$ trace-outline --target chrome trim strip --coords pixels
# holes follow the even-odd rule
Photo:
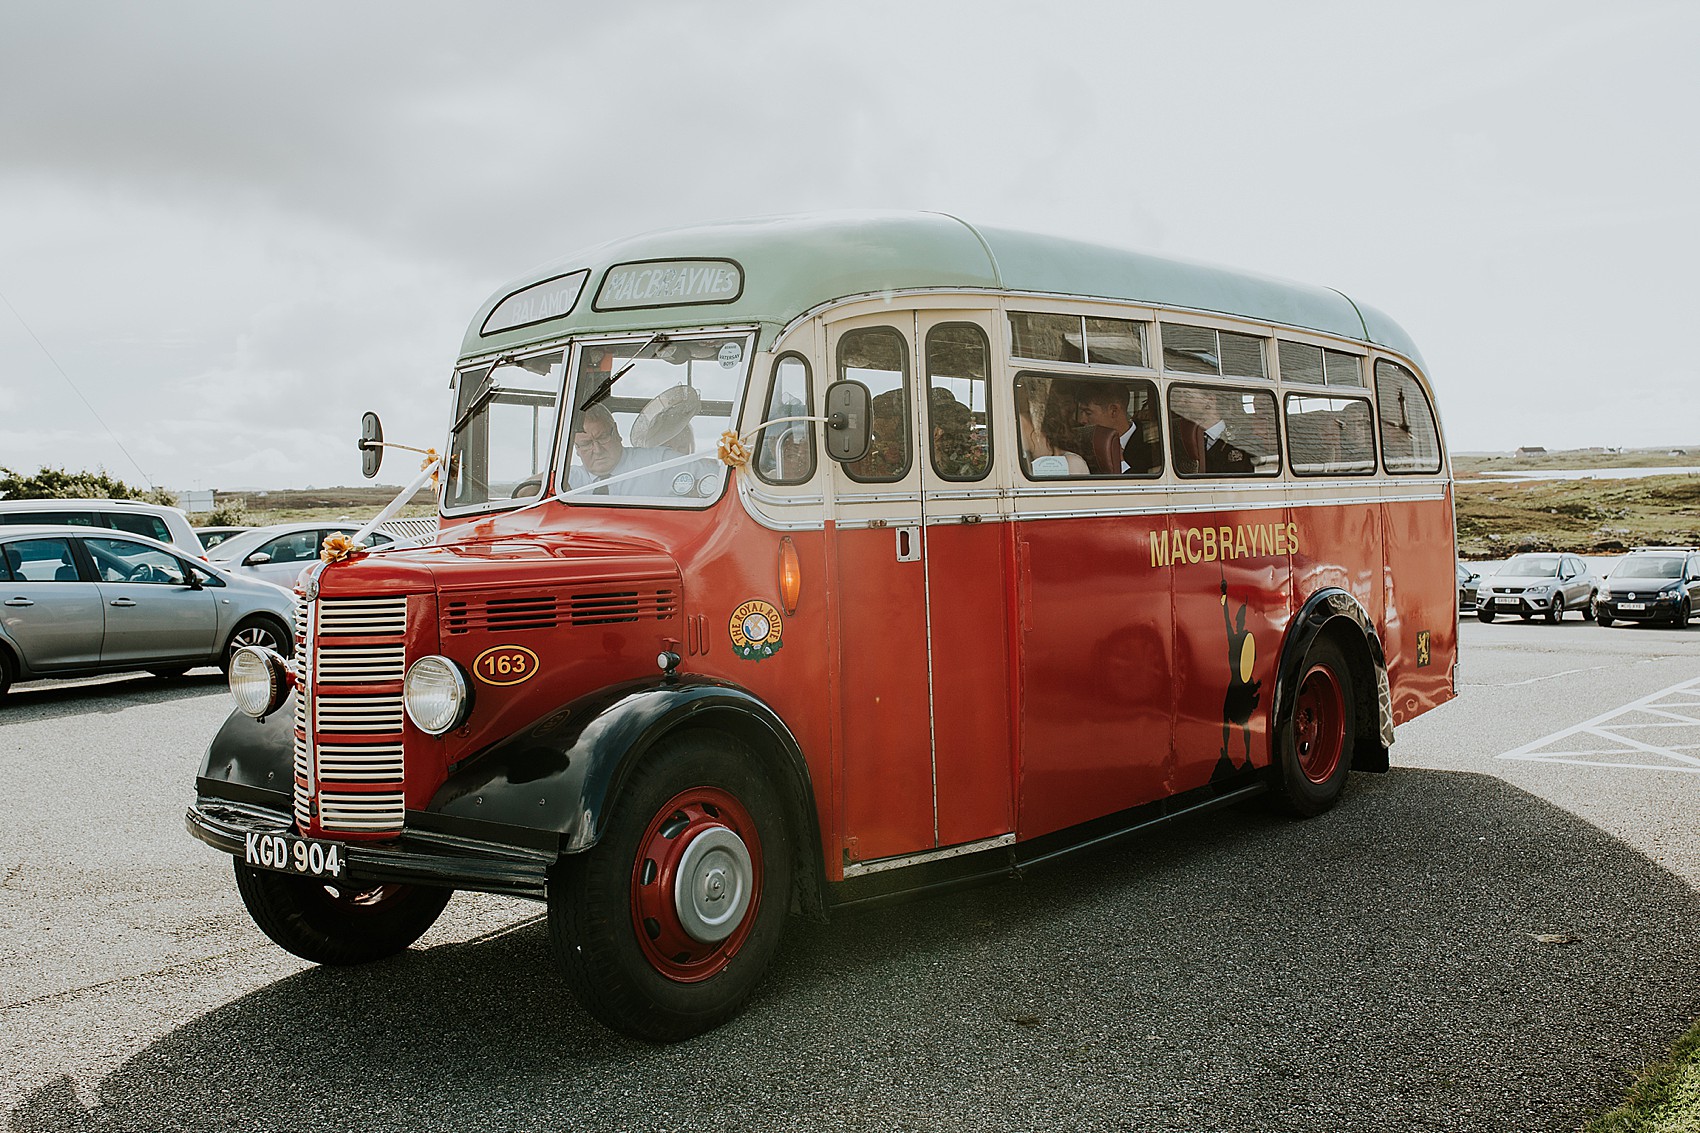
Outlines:
[[[861,863],[854,863],[844,866],[843,873],[845,878],[867,875],[924,863],[945,860],[1015,844],[1015,834],[1011,832],[985,840],[937,850]]]

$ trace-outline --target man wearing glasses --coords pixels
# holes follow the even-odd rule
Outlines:
[[[680,455],[668,448],[629,448],[624,445],[615,419],[605,406],[597,404],[584,411],[572,436],[575,460],[569,469],[569,486],[575,488],[596,484],[587,495],[669,496],[671,476],[667,470],[602,485],[601,481],[651,466]]]

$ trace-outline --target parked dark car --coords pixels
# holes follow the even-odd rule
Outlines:
[[[1481,577],[1479,573],[1470,569],[1460,561],[1456,565],[1456,569],[1459,609],[1463,611],[1471,611],[1476,609],[1477,592]]]
[[[1669,624],[1684,629],[1700,607],[1700,551],[1690,548],[1638,548],[1625,555],[1613,569],[1601,588],[1595,604],[1599,623],[1607,627],[1619,620]]]
[[[1586,564],[1576,555],[1557,553],[1526,553],[1513,556],[1494,574],[1479,585],[1477,599],[1477,615],[1482,622],[1491,622],[1499,615],[1517,615],[1527,622],[1539,614],[1556,624],[1568,610],[1580,610],[1586,620],[1594,618],[1594,600],[1599,583]]]
[[[229,656],[242,645],[264,645],[287,657],[294,647],[294,603],[292,594],[272,584],[239,576],[184,554],[180,549],[156,540],[115,531],[64,525],[0,527],[0,696],[13,681],[78,676],[140,669],[171,677],[195,666],[228,665]]]

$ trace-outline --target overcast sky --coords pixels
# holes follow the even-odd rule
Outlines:
[[[1385,310],[1410,332],[1427,358],[1453,449],[1700,444],[1697,353],[1687,346],[1700,306],[1700,6],[1693,3],[1231,4],[931,2],[569,4],[564,2],[117,3],[5,0],[0,26],[0,467],[91,469],[179,489],[356,484],[358,414],[378,409],[393,440],[441,444],[447,374],[472,312],[503,281],[582,246],[654,227],[727,217],[840,208],[934,208],[977,221],[1077,236],[1330,286]]]

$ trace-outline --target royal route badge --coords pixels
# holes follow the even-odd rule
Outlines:
[[[782,646],[782,620],[780,611],[770,603],[760,600],[749,600],[737,607],[730,619],[729,630],[734,652],[743,659],[757,661],[770,657]]]

